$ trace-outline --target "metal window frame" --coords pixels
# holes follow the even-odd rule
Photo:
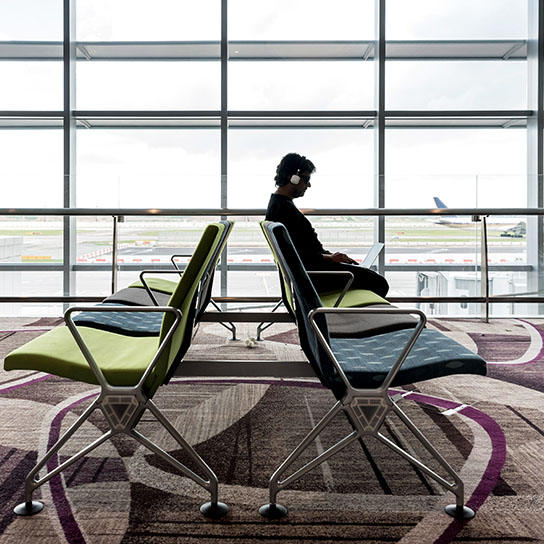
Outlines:
[[[76,134],[78,125],[93,126],[86,118],[126,119],[145,118],[172,119],[180,118],[210,121],[216,118],[221,134],[221,202],[220,217],[235,215],[228,208],[228,151],[229,129],[248,129],[243,123],[244,119],[263,120],[263,127],[267,127],[266,120],[289,119],[284,128],[302,128],[309,118],[308,126],[314,129],[340,127],[360,130],[373,126],[375,137],[375,181],[376,209],[367,215],[377,215],[375,240],[385,241],[385,212],[394,215],[416,215],[419,210],[385,210],[386,175],[384,137],[387,123],[395,120],[410,121],[424,128],[426,120],[467,120],[463,127],[478,126],[477,119],[505,118],[504,128],[527,125],[528,153],[528,207],[541,210],[544,206],[544,0],[529,0],[529,34],[527,40],[458,40],[454,43],[443,40],[404,42],[386,40],[386,0],[375,0],[375,39],[367,43],[310,41],[316,52],[304,52],[304,45],[297,42],[274,42],[274,47],[291,46],[298,49],[286,57],[279,56],[273,58],[254,56],[250,48],[267,46],[261,42],[249,42],[244,45],[249,52],[242,58],[229,58],[230,50],[241,45],[228,40],[228,0],[221,0],[221,37],[219,43],[195,42],[196,46],[219,46],[221,67],[221,110],[217,112],[192,111],[132,112],[127,111],[85,112],[76,110],[75,95],[76,78],[75,71],[77,58],[94,59],[86,51],[86,43],[76,43],[76,0],[63,0],[63,42],[17,42],[1,44],[0,60],[60,60],[59,52],[62,46],[64,100],[63,111],[0,111],[0,121],[9,123],[10,118],[22,120],[22,129],[33,121],[47,123],[62,122],[64,163],[63,208],[75,213],[63,214],[63,264],[49,268],[45,265],[31,268],[35,270],[58,270],[63,272],[63,297],[70,300],[75,292],[76,270],[76,212]],[[228,110],[228,66],[231,61],[258,60],[324,60],[374,61],[375,65],[376,110],[363,112],[349,111],[279,111],[265,112]],[[433,44],[450,51],[440,59],[471,60],[517,61],[527,59],[529,99],[528,109],[524,111],[388,111],[384,102],[387,60],[436,60]],[[542,215],[529,213],[528,208],[521,213],[531,216],[528,226],[529,261],[533,269],[529,276],[534,291],[544,291],[544,223]],[[227,260],[223,258],[221,268],[221,293],[224,297],[227,291],[228,269]],[[103,215],[133,215],[132,210],[107,210]],[[320,215],[350,214],[350,210],[319,210]],[[497,56],[497,51],[485,53],[483,47],[505,47],[506,52]],[[465,48],[475,44],[482,50],[472,58]],[[382,253],[377,263],[380,273],[388,269]],[[185,215],[202,215],[201,210],[186,210]],[[364,55],[358,57],[356,47],[365,49]],[[488,215],[487,210],[476,210],[476,215]],[[447,121],[442,124],[431,128],[448,128]],[[341,53],[337,46],[352,48]],[[12,269],[29,269],[27,264]],[[216,56],[206,53],[211,60],[217,60]],[[144,45],[132,41],[128,46]],[[331,120],[338,119],[337,125],[331,124]],[[327,120],[321,126],[319,118]],[[153,55],[148,60],[159,60]]]

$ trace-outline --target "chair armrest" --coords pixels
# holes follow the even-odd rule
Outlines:
[[[105,306],[102,307],[98,306],[87,307],[75,306],[70,308],[65,312],[64,317],[65,322],[92,371],[101,386],[110,390],[115,389],[106,379],[101,369],[94,359],[80,332],[72,318],[72,313],[81,311],[90,312],[154,312],[171,313],[175,315],[175,320],[169,329],[163,340],[159,346],[155,355],[145,371],[136,387],[137,388],[143,385],[156,365],[166,346],[172,337],[180,322],[182,317],[182,313],[179,309],[168,306]]]
[[[192,254],[173,254],[170,259],[175,269],[179,272],[180,276],[182,275],[184,271],[180,269],[175,261],[175,258],[178,257],[192,257]]]
[[[154,305],[158,307],[158,303],[152,291],[148,285],[144,277],[147,274],[176,274],[180,276],[183,274],[183,271],[181,272],[177,270],[152,270],[148,269],[140,272],[139,278],[150,297]]]
[[[322,347],[326,351],[343,381],[346,386],[348,392],[354,392],[358,390],[352,386],[331,349],[329,344],[324,337],[315,320],[316,315],[321,314],[391,314],[389,315],[407,314],[419,316],[419,320],[411,336],[408,340],[397,360],[389,371],[380,387],[375,390],[380,391],[387,390],[390,386],[396,375],[409,354],[426,323],[426,316],[421,310],[417,309],[387,308],[325,308],[321,307],[310,311],[308,315],[311,325]]]
[[[340,275],[349,276],[347,282],[342,291],[340,296],[333,307],[339,307],[340,303],[351,286],[354,280],[354,274],[349,271],[307,271],[308,275]]]

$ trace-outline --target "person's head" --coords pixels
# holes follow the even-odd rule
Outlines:
[[[292,198],[303,196],[307,188],[311,186],[310,182],[310,178],[312,174],[316,169],[313,163],[307,158],[296,153],[289,153],[283,157],[276,170],[275,182],[277,187],[283,188],[282,191]]]

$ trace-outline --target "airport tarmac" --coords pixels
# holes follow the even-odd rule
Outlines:
[[[449,265],[458,264],[475,266],[480,260],[480,247],[474,231],[469,232],[441,227],[423,221],[391,225],[400,237],[388,237],[384,253],[386,265]],[[168,221],[152,223],[141,221],[122,225],[117,263],[135,265],[159,265],[169,263],[171,254],[191,255],[203,224],[196,224],[183,231]],[[25,231],[13,229],[13,236],[20,235],[22,262],[62,262],[62,238],[61,223],[24,223]],[[277,271],[229,271],[227,286],[222,289],[217,276],[213,294],[235,296],[268,295],[275,296],[280,294]],[[257,264],[273,266],[273,259],[257,227],[253,225],[237,225],[229,243],[228,264]],[[14,271],[2,273],[5,278],[0,287],[3,292],[22,295],[43,295],[62,294],[63,272]],[[79,219],[76,249],[77,263],[111,265],[112,254],[111,237],[111,225],[102,223],[80,230]],[[526,264],[526,239],[503,239],[496,233],[489,246],[489,263],[494,264]],[[75,272],[76,294],[90,296],[107,296],[111,291],[111,271],[88,270]],[[360,232],[364,237],[358,245],[356,236],[345,245],[335,243],[334,238],[341,233],[321,225],[325,247],[333,251],[342,251],[361,261],[371,245],[371,232],[367,224]],[[417,269],[406,271],[391,271],[386,274],[391,286],[390,296],[412,296],[417,294]],[[46,306],[39,305],[4,305],[0,310],[4,315],[42,315],[62,315],[62,304]],[[122,287],[137,279],[138,271],[118,271],[118,286]],[[525,273],[508,273],[516,275],[516,282],[524,282]],[[462,274],[472,274],[476,281],[480,273],[475,271]],[[181,232],[187,239],[179,245]],[[9,236],[9,229],[2,234]],[[160,228],[170,229],[163,233]],[[349,231],[352,236],[358,232]]]

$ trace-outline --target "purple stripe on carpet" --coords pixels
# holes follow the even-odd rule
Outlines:
[[[215,383],[230,384],[249,384],[272,385],[288,385],[292,386],[313,388],[326,389],[321,383],[301,380],[299,383],[297,380],[283,378],[273,379],[247,378],[238,378],[232,379],[224,378],[212,380],[211,379],[201,378],[196,379],[179,377],[171,379],[169,383],[174,383],[209,384],[211,385]]]
[[[492,445],[492,450],[489,462],[479,483],[466,504],[476,512],[485,501],[496,485],[506,458],[506,440],[503,432],[499,425],[488,415],[470,406],[464,408],[458,412],[476,421],[489,435]],[[459,402],[433,397],[415,392],[411,392],[409,398],[414,401],[432,405],[446,409],[454,409],[463,405]],[[464,520],[453,520],[443,533],[435,540],[434,544],[449,544],[468,521]],[[284,378],[280,383],[289,386],[324,388],[320,383],[293,380]],[[248,380],[239,379],[235,380],[221,380],[228,383],[243,383],[278,384],[278,381],[270,380]],[[205,383],[215,383],[209,380],[194,380],[178,378],[176,382]],[[390,390],[390,395],[397,394],[400,390]]]
[[[49,376],[51,375],[44,375],[46,376],[41,376],[36,378],[32,378],[27,381],[13,385],[4,387],[0,386],[0,394],[15,390],[22,387],[26,387],[28,385],[45,380],[51,377]],[[20,378],[23,379],[25,378]]]
[[[538,327],[534,324],[528,321],[519,319],[521,321],[527,324],[537,331],[540,336],[542,340],[542,346],[540,352],[532,359],[531,360],[520,364],[522,365],[526,364],[530,364],[537,361],[538,360],[542,359],[543,356],[544,358],[544,332]]]
[[[85,540],[77,522],[73,514],[60,474],[50,479],[50,487],[54,504],[57,511],[58,517],[67,540],[71,544],[84,544]],[[84,401],[97,396],[100,393],[93,393],[80,399],[66,407],[57,414],[53,420],[50,429],[48,444],[48,452],[59,439],[62,421],[67,413],[74,407]],[[48,471],[52,471],[59,466],[58,455],[54,454],[47,464]]]
[[[506,458],[506,439],[500,426],[488,415],[472,407],[468,406],[458,411],[479,424],[487,433],[491,439],[492,449],[488,464],[480,481],[466,504],[476,512],[485,501],[496,485]],[[454,519],[442,534],[433,544],[448,544],[470,520],[460,520]],[[410,396],[413,400],[449,409],[461,406],[459,403],[415,393]]]
[[[492,447],[490,459],[479,483],[466,504],[476,512],[485,501],[496,485],[506,458],[506,442],[504,434],[499,425],[488,415],[472,407],[468,406],[458,412],[472,419],[484,429],[491,439]],[[64,533],[70,543],[84,544],[85,541],[68,501],[61,477],[57,474],[50,482],[53,499]],[[248,383],[293,386],[315,388],[324,388],[320,383],[287,379],[277,380],[248,380],[240,379],[230,380],[226,379],[216,380],[177,378],[171,381],[177,383],[198,383],[202,384],[225,383]],[[52,447],[59,437],[62,420],[73,407],[84,401],[99,394],[95,393],[78,400],[65,408],[55,416],[51,426],[48,444],[48,449]],[[446,409],[452,409],[460,407],[461,403],[422,394],[415,392],[411,392],[410,397],[414,401],[437,406]],[[468,521],[464,520],[453,520],[439,537],[435,540],[434,544],[449,544]],[[58,456],[54,455],[48,463],[48,470],[54,470],[58,465]],[[390,394],[397,394],[398,390],[390,390]]]
[[[0,330],[0,334],[5,333],[29,332],[46,332],[51,330],[55,327],[49,327],[47,328],[35,328],[37,329],[30,328],[18,329],[4,330]]]

